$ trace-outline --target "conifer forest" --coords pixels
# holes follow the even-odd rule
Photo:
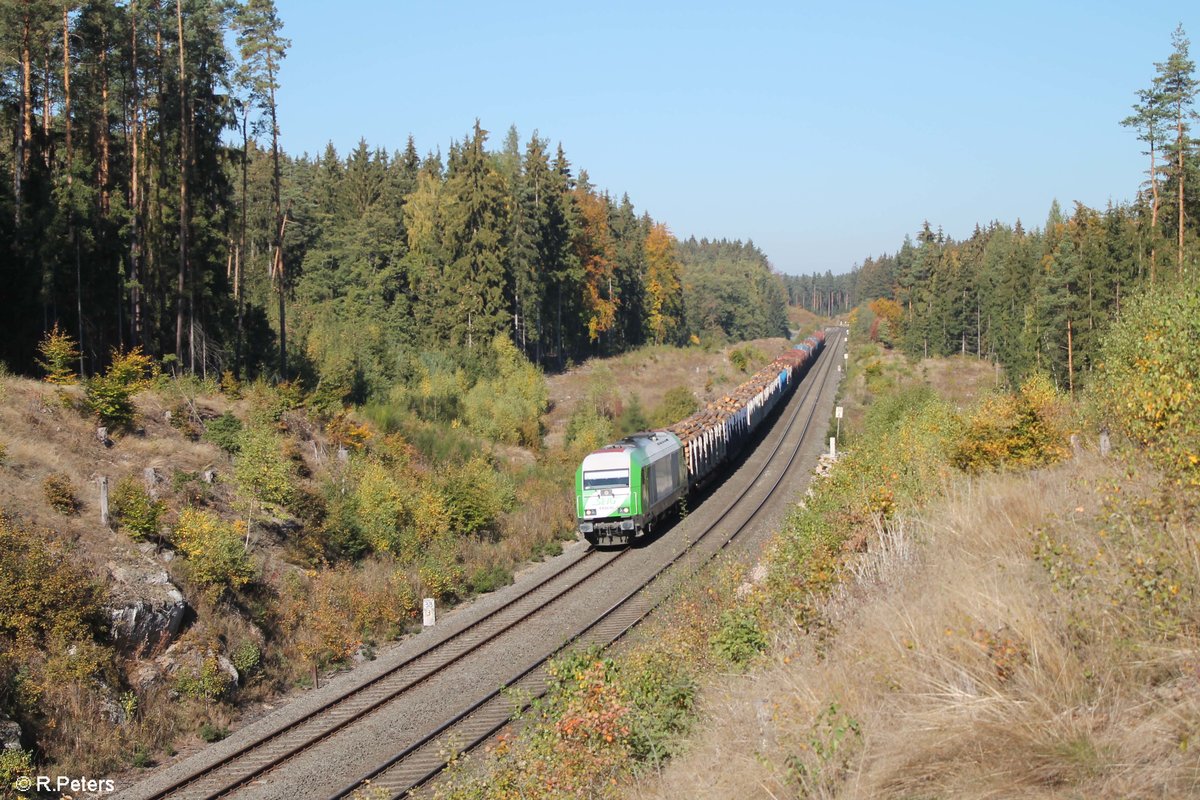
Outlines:
[[[1197,221],[1200,216],[1200,160],[1193,131],[1198,83],[1184,30],[1174,31],[1168,56],[1156,64],[1126,117],[1114,116],[1114,122],[1130,129],[1142,144],[1147,171],[1134,201],[1094,209],[1077,202],[1065,208],[1055,200],[1039,226],[1023,220],[982,222],[966,239],[955,239],[927,220],[893,252],[871,255],[847,273],[785,277],[790,303],[823,313],[840,314],[862,304],[876,336],[916,357],[969,354],[997,362],[1013,381],[1035,372],[1047,373],[1064,391],[1086,381],[1095,366],[1100,339],[1129,299],[1144,289],[1153,292],[1182,281],[1195,286],[1200,255]]]
[[[435,352],[475,374],[490,367],[487,343],[504,331],[531,361],[553,370],[588,356],[613,354],[644,343],[685,343],[692,337],[786,335],[783,288],[763,253],[747,242],[676,241],[665,224],[637,209],[630,198],[598,190],[563,148],[537,133],[494,136],[476,122],[443,153],[439,143],[360,143],[350,153],[290,154],[280,150],[276,95],[289,44],[272,0],[107,2],[5,2],[2,7],[0,127],[9,146],[0,157],[6,188],[0,201],[0,235],[6,250],[0,271],[7,321],[0,356],[13,370],[32,372],[38,340],[56,325],[80,343],[80,372],[94,375],[118,352],[138,347],[176,372],[295,379],[359,401],[413,375],[414,364]]]
[[[1078,665],[1139,662],[1122,676],[1079,667],[1086,693],[1115,685],[1122,704],[1171,693],[1143,658],[1170,651],[1181,697],[1194,698],[1200,619],[1195,490],[1200,486],[1200,85],[1184,26],[1162,32],[1162,60],[1145,64],[1139,90],[1111,109],[1111,125],[1142,169],[1101,208],[1046,193],[1044,219],[981,219],[965,238],[908,201],[908,183],[883,187],[904,201],[894,249],[797,275],[780,273],[763,248],[768,204],[812,264],[821,238],[791,200],[807,194],[844,213],[819,186],[746,167],[742,194],[714,179],[697,203],[728,225],[738,202],[759,239],[690,234],[571,157],[572,142],[468,114],[441,142],[395,130],[394,140],[287,153],[280,100],[291,44],[275,0],[0,0],[0,703],[0,796],[37,767],[133,779],[203,742],[213,743],[275,703],[423,629],[425,600],[447,608],[532,577],[531,563],[586,551],[593,524],[638,526],[640,558],[719,506],[720,517],[777,477],[739,527],[782,543],[681,587],[678,609],[656,651],[617,692],[617,662],[569,657],[539,711],[568,714],[530,735],[550,753],[529,797],[616,796],[618,780],[657,778],[698,719],[700,675],[732,676],[795,641],[819,643],[792,668],[822,668],[837,637],[854,631],[833,606],[859,557],[910,552],[887,570],[935,598],[942,582],[909,542],[936,556],[940,522],[885,541],[957,474],[973,498],[985,471],[1006,479],[1061,463],[1107,477],[1060,481],[1074,488],[1112,483],[1096,543],[1071,549],[1047,538],[1061,519],[1082,520],[1083,501],[1026,502],[1026,489],[1005,489],[1032,510],[1009,544],[1055,599],[1028,615],[1071,617],[1049,650],[1025,645],[995,602],[977,624],[938,605],[927,627],[937,648],[975,659],[988,700],[1024,688],[1042,653],[1115,637]],[[1039,772],[1025,787],[1081,786],[1103,771],[1092,763],[1182,764],[1198,706],[1189,698],[1175,737],[1152,735],[1072,691],[1049,669],[1055,704],[1070,694],[1071,709],[1017,697],[1018,767]],[[869,753],[850,708],[861,693],[820,690],[802,712],[775,770],[788,796],[839,796],[852,762]],[[1142,461],[1186,522],[1176,544],[1150,536],[1113,561],[1113,594],[1093,589],[1097,563],[1120,543],[1116,510]],[[877,723],[899,720],[892,667],[934,663],[940,672],[908,697],[944,696],[944,661],[891,628],[877,640],[902,647],[899,658],[846,656],[844,674],[883,686]],[[597,483],[623,517],[605,522],[580,490],[592,475],[636,499],[651,463],[628,459],[637,439],[675,447],[654,451],[680,480],[644,514]],[[901,751],[919,732],[937,732],[936,757],[895,759],[907,781],[913,763],[992,765],[974,748],[959,762],[942,759],[942,744],[962,739],[921,719],[895,737]],[[762,742],[764,693],[737,689],[754,703],[744,736],[718,729],[719,747]],[[1133,730],[1127,750],[1096,745],[1062,720]],[[1118,596],[1149,609],[1141,645],[1114,615]],[[689,476],[686,447],[718,447],[722,471]],[[639,147],[600,133],[659,165],[669,138],[652,129]],[[963,512],[964,543],[1002,526],[991,517]],[[615,476],[581,466],[598,449],[627,458]],[[758,128],[710,158],[734,163],[735,146],[770,150]],[[849,207],[855,237],[831,234],[842,245],[882,222]],[[1056,739],[1028,736],[1032,711],[1045,712]],[[771,440],[757,477],[738,458]],[[767,763],[756,749],[742,760],[758,788]],[[1005,572],[991,557],[945,574]],[[767,179],[787,193],[785,202],[751,197]],[[980,187],[934,186],[962,205]],[[692,441],[658,433],[690,418]],[[874,174],[848,183],[865,194],[887,181]],[[1113,796],[1182,796],[1119,785]],[[681,174],[713,177],[686,152]],[[1045,753],[1072,763],[1060,773],[1040,766]],[[869,591],[890,591],[883,561]],[[1097,616],[1073,616],[1070,592]],[[829,156],[794,147],[797,163]],[[1156,736],[1165,756],[1142,758]]]

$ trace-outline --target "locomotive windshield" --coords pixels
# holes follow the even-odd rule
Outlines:
[[[621,470],[611,470],[589,471],[583,473],[583,488],[587,490],[625,488],[629,487],[629,470],[619,469]]]

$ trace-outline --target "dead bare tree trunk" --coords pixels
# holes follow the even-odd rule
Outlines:
[[[180,123],[180,206],[178,255],[179,259],[176,292],[176,314],[175,353],[178,366],[182,368],[182,357],[188,259],[188,165],[189,161],[188,130],[189,117],[186,107],[187,103],[185,59],[184,54],[184,37],[182,13],[182,0],[176,0],[178,48]]]
[[[1186,147],[1183,123],[1184,119],[1183,102],[1182,96],[1177,105],[1177,136],[1178,154],[1177,173],[1178,177],[1177,198],[1178,209],[1177,256],[1177,268],[1182,274],[1184,251],[1184,180],[1185,176],[1184,161],[1184,154]]]
[[[43,140],[42,158],[43,164],[48,171],[51,167],[52,158],[51,115],[51,70],[49,48],[43,55],[43,110],[42,127]]]
[[[20,57],[22,80],[20,107],[21,122],[18,127],[17,150],[14,166],[14,196],[15,218],[18,226],[22,218],[24,179],[28,173],[31,157],[32,125],[32,98],[31,29],[30,8],[26,6],[22,27],[22,34],[20,48]]]
[[[141,216],[141,202],[139,178],[139,154],[141,101],[138,78],[137,17],[137,0],[131,0],[130,6],[131,42],[131,105],[133,113],[132,128],[130,139],[131,156],[130,163],[130,209],[132,218],[130,228],[130,272],[131,340],[135,347],[143,342],[141,296],[141,242],[140,238]]]
[[[280,380],[286,380],[286,334],[285,311],[286,278],[282,244],[290,211],[290,204],[289,209],[283,213],[277,236],[277,243],[273,255],[271,275],[275,282],[278,294],[280,321]]]
[[[1159,206],[1159,197],[1156,164],[1156,144],[1154,135],[1152,130],[1149,138],[1150,156],[1150,181],[1152,193],[1152,202],[1150,264],[1149,276],[1151,287],[1155,282],[1155,271],[1158,214]]]
[[[243,344],[244,330],[244,295],[241,278],[241,266],[246,247],[248,182],[248,123],[249,103],[242,106],[242,123],[243,145],[240,234],[234,270],[234,290],[237,308],[237,322],[234,369],[235,375],[239,380],[242,376]]]
[[[63,63],[62,67],[64,132],[66,156],[66,181],[69,191],[73,184],[73,137],[71,112],[70,61],[70,35],[68,6],[64,5],[62,16]],[[76,228],[74,203],[68,190],[70,207],[68,211],[68,236],[74,247],[76,281],[78,338],[79,342],[79,368],[81,377],[86,376],[85,363],[85,351],[82,293],[82,268],[81,247]]]
[[[1074,399],[1073,368],[1073,350],[1072,327],[1071,320],[1067,320],[1067,327],[1068,353],[1068,368],[1069,390],[1071,398]]]
[[[101,99],[98,130],[100,152],[99,169],[100,209],[103,215],[107,216],[110,208],[110,192],[111,146],[108,120],[109,98],[109,84],[107,64],[107,29],[102,32],[102,38],[99,56],[99,64]]]
[[[273,208],[277,222],[278,237],[275,243],[275,259],[278,281],[277,285],[280,333],[279,350],[280,379],[287,381],[286,340],[286,284],[282,251],[284,230],[286,226],[286,212],[280,217],[281,199],[281,174],[278,139],[279,134],[274,77],[275,66],[272,58],[268,57],[267,62],[269,97],[269,107],[272,135],[273,187]]]

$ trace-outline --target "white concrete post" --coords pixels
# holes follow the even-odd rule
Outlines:
[[[435,598],[424,598],[423,603],[423,627],[431,627],[435,625]]]
[[[831,458],[836,458],[836,437],[830,437],[829,444],[829,454]]]

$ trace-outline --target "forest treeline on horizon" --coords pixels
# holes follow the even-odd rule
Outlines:
[[[1171,47],[1123,119],[1115,108],[1113,121],[1130,129],[1142,144],[1147,176],[1132,204],[1110,204],[1102,211],[1077,203],[1067,210],[1054,201],[1041,228],[1026,229],[1020,220],[977,225],[970,237],[957,241],[927,221],[893,253],[869,257],[848,273],[785,277],[790,302],[820,312],[840,315],[861,304],[874,335],[916,357],[968,354],[996,361],[1014,381],[1035,372],[1047,373],[1064,391],[1085,382],[1097,365],[1102,336],[1129,300],[1142,291],[1155,292],[1182,281],[1196,288],[1200,245],[1196,224],[1200,214],[1200,143],[1192,134],[1198,85],[1187,35],[1181,26],[1171,35]]]
[[[395,150],[362,142],[349,153],[294,156],[280,150],[276,95],[289,44],[273,0],[100,3],[6,2],[0,5],[0,48],[8,56],[0,70],[0,128],[10,145],[0,155],[6,190],[0,194],[0,235],[9,250],[0,269],[8,334],[0,344],[0,359],[18,371],[33,372],[38,343],[55,325],[80,343],[80,373],[102,370],[113,350],[139,347],[177,371],[284,378],[340,386],[346,399],[360,401],[438,362],[487,371],[493,336],[505,331],[532,362],[557,369],[584,357],[613,354],[643,344],[786,335],[785,293],[765,254],[748,241],[676,241],[665,224],[591,184],[588,175],[536,131],[523,141],[514,128],[495,145],[478,121],[442,155],[438,147],[422,155],[412,138]]]
[[[585,357],[618,353],[638,345],[786,335],[785,301],[835,316],[870,300],[887,300],[876,334],[914,355],[970,353],[997,361],[1015,377],[1042,370],[1066,388],[1093,369],[1098,338],[1133,291],[1194,274],[1200,178],[1194,138],[1195,68],[1181,27],[1123,121],[1144,145],[1148,176],[1133,202],[1096,209],[1053,205],[1042,228],[991,221],[960,242],[927,222],[893,253],[869,258],[844,275],[777,276],[764,253],[748,241],[674,240],[666,224],[592,184],[586,171],[571,164],[564,148],[537,134],[492,136],[477,122],[447,149],[421,152],[411,137],[395,151],[363,142],[348,153],[290,156],[279,148],[277,80],[289,46],[273,0],[55,3],[0,2],[0,127],[11,146],[0,150],[0,235],[9,249],[0,265],[7,335],[0,343],[0,360],[22,373],[36,370],[37,344],[55,325],[80,342],[80,373],[99,372],[114,350],[137,346],[175,370],[322,381],[349,401],[361,401],[430,369],[490,370],[490,339],[503,332],[536,364],[557,369]]]

